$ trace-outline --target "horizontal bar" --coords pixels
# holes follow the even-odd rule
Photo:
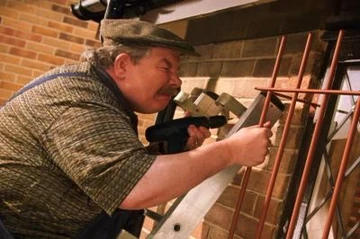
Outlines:
[[[305,93],[324,94],[329,94],[348,95],[360,95],[360,91],[339,90],[330,90],[312,89],[298,89],[282,88],[264,87],[255,87],[256,90],[263,91],[271,91],[280,92],[299,93]]]

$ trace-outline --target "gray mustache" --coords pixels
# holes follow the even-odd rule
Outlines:
[[[180,91],[180,89],[178,88],[169,87],[165,87],[159,90],[160,95],[161,94],[167,94],[172,96],[173,97],[177,95]]]

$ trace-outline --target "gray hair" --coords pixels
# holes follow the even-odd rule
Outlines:
[[[85,61],[89,62],[94,65],[99,66],[105,69],[112,66],[117,56],[122,53],[126,53],[129,54],[134,64],[137,64],[149,51],[151,47],[138,46],[130,47],[132,46],[127,46],[119,44],[114,44],[109,46],[109,45],[96,48],[89,48],[85,50],[81,56],[81,61]]]

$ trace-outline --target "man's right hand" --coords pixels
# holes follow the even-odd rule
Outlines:
[[[270,138],[273,134],[271,131],[271,122],[266,122],[263,127],[258,126],[254,126],[243,128],[225,140],[230,156],[232,160],[232,164],[237,164],[245,166],[254,166],[260,164],[264,161],[271,143]]]

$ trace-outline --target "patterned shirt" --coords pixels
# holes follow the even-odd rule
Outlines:
[[[137,119],[135,114],[127,109],[119,89],[105,72],[100,72],[88,63],[81,63],[57,68],[45,74],[47,76],[70,72],[81,72],[74,76],[59,76],[26,91],[7,103],[0,111],[0,217],[7,229],[17,238],[71,238],[103,210],[110,215],[114,212],[152,164],[156,156],[149,154],[138,138],[136,130]]]

